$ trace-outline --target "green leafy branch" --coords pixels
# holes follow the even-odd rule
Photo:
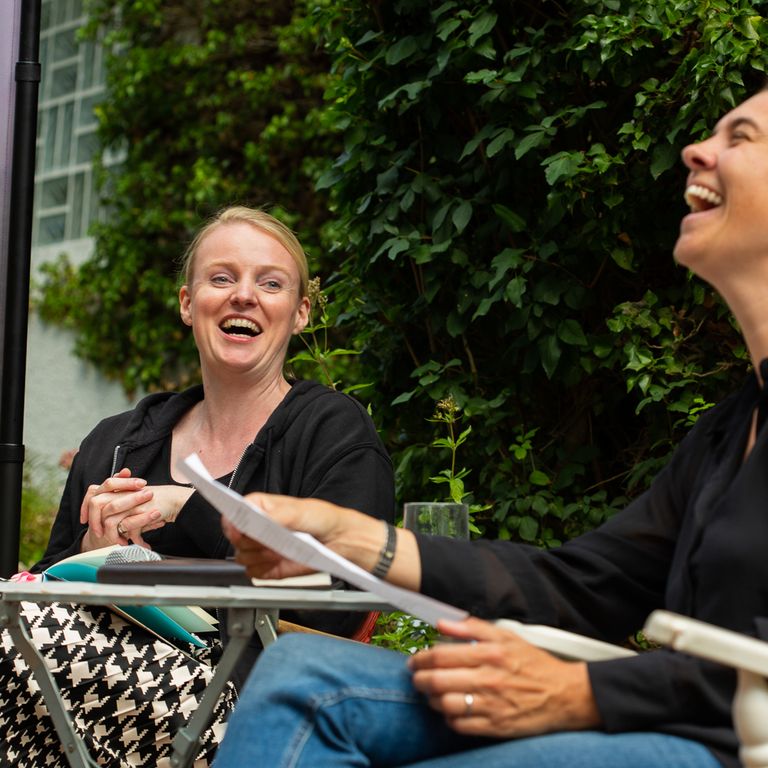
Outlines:
[[[349,358],[359,355],[358,350],[342,347],[332,347],[328,331],[335,326],[335,318],[328,297],[321,289],[321,281],[318,276],[309,281],[308,292],[310,303],[309,323],[299,337],[305,348],[288,359],[290,365],[306,363],[315,368],[320,373],[320,377],[331,389],[338,389],[343,378],[350,378],[342,374],[349,374]],[[365,382],[344,387],[342,391],[349,393],[371,386]]]
[[[460,419],[460,409],[451,395],[437,402],[436,410],[432,418],[427,420],[433,423],[445,423],[448,432],[447,436],[435,438],[430,445],[435,448],[447,448],[450,452],[450,467],[442,470],[435,476],[430,477],[431,481],[437,484],[447,483],[449,487],[449,499],[456,503],[461,503],[467,494],[463,480],[471,471],[465,468],[456,471],[456,460],[458,448],[465,443],[472,430],[470,425],[456,437],[456,428]]]

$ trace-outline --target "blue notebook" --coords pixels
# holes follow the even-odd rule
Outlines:
[[[162,637],[172,641],[189,643],[202,649],[207,645],[182,625],[195,626],[197,631],[215,631],[215,627],[189,607],[179,606],[170,606],[166,609],[159,606],[115,606],[117,611]],[[67,558],[49,567],[43,574],[44,580],[76,581],[92,583],[97,582],[97,571],[104,564],[106,556],[118,547],[107,547]],[[208,630],[202,630],[207,624]]]

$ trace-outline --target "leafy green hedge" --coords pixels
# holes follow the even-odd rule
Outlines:
[[[345,130],[345,149],[318,183],[333,192],[334,210],[345,231],[343,278],[363,305],[349,317],[363,350],[364,379],[377,382],[369,397],[400,463],[401,498],[418,498],[441,460],[430,447],[433,404],[451,392],[474,432],[461,452],[476,503],[493,505],[479,524],[491,533],[548,545],[593,526],[623,502],[627,486],[640,489],[699,411],[723,395],[743,373],[745,353],[719,301],[671,261],[671,249],[684,209],[681,146],[706,129],[745,92],[743,77],[763,76],[765,23],[751,3],[581,0],[563,5],[489,0],[408,1],[385,7],[377,3],[349,2],[343,17],[329,9],[324,18],[337,77],[332,83],[333,108]]]
[[[96,227],[97,253],[78,273],[61,264],[52,270],[42,305],[45,316],[70,322],[79,332],[80,351],[130,387],[179,385],[196,376],[192,349],[176,318],[170,264],[202,213],[237,199],[283,208],[311,246],[330,297],[327,319],[336,326],[330,344],[357,350],[354,363],[341,356],[343,376],[370,385],[358,395],[368,403],[397,462],[400,500],[443,495],[444,488],[429,484],[451,461],[442,419],[431,419],[438,401],[453,396],[462,435],[471,426],[456,458],[480,532],[550,545],[598,523],[644,486],[700,411],[722,397],[744,373],[746,354],[723,306],[710,290],[673,264],[670,252],[684,208],[680,149],[759,83],[765,68],[763,3],[740,0],[573,0],[567,4],[505,0],[268,2],[94,2],[94,29],[106,24],[106,42],[124,49],[109,67],[110,98],[99,112],[105,146],[125,148],[121,167],[103,176],[111,213]]]

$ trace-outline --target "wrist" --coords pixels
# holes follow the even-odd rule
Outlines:
[[[388,531],[381,520],[356,513],[355,522],[345,521],[339,528],[337,543],[332,548],[338,553],[370,573],[375,567],[380,558],[382,550],[386,544]],[[421,587],[421,560],[416,539],[411,531],[400,528],[394,528],[396,539],[391,566],[386,574],[388,582],[416,591]]]
[[[81,538],[79,545],[79,552],[82,553],[90,551],[93,547],[90,542],[90,528],[86,528],[84,535]]]
[[[569,730],[583,730],[599,727],[602,723],[602,719],[598,710],[592,689],[587,662],[566,662],[565,670],[571,673],[566,674],[561,682],[564,683],[564,691],[562,711],[565,721],[562,726]]]
[[[171,499],[170,509],[161,517],[165,522],[172,523],[176,521],[182,510],[195,491],[191,488],[184,486],[179,486]]]
[[[332,547],[346,558],[368,572],[372,572],[379,558],[380,553],[386,539],[386,530],[382,520],[363,515],[357,515],[339,527],[339,535],[338,546]]]
[[[380,579],[385,579],[393,563],[397,541],[396,528],[390,523],[384,522],[385,538],[385,542],[380,551],[378,558],[371,571],[372,575]]]

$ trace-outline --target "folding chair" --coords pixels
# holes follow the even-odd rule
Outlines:
[[[667,611],[657,610],[650,614],[643,631],[648,638],[682,652],[736,668],[739,677],[732,707],[734,726],[740,741],[740,759],[746,768],[768,768],[768,660],[768,643],[748,636]]]

